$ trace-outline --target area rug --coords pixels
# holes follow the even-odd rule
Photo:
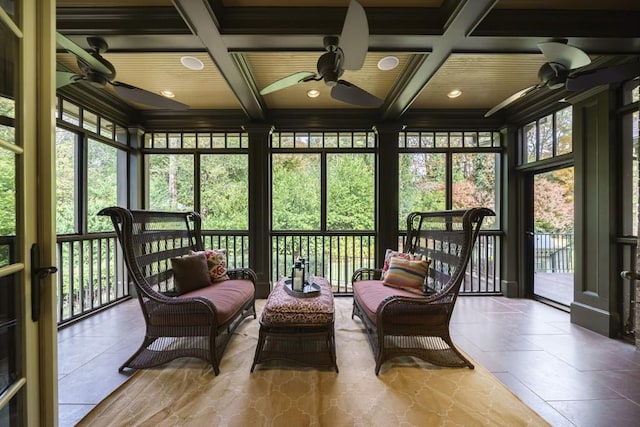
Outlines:
[[[374,373],[374,359],[360,321],[351,319],[351,298],[336,298],[336,346],[339,374],[330,369],[321,370],[275,361],[259,365],[250,373],[259,327],[258,320],[245,320],[232,339],[222,359],[220,376],[215,376],[211,367],[203,361],[189,358],[179,359],[158,368],[138,371],[126,382],[98,405],[80,421],[79,426],[347,426],[548,426],[540,416],[522,402],[487,370],[475,363],[476,369],[460,368],[440,368],[413,358],[400,358],[384,363],[378,377]],[[257,306],[259,311],[264,304],[262,299]]]

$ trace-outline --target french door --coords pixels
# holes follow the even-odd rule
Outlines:
[[[54,59],[55,0],[2,0],[0,4],[0,362],[0,426],[22,426],[57,425],[57,395],[55,295],[52,279],[43,274],[44,280],[32,280],[40,268],[32,260],[39,260],[46,265],[55,265],[55,241],[52,232],[51,173],[51,153],[53,148]]]
[[[534,296],[568,307],[573,302],[574,288],[574,166],[556,169],[533,175],[533,220],[532,229],[529,233],[533,257],[533,292]]]

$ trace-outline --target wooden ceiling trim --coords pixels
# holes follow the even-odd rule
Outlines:
[[[615,37],[624,38],[640,37],[640,11],[584,10],[550,10],[495,9],[490,12],[474,30],[471,36],[524,37],[582,37],[597,38],[602,37],[611,38]]]
[[[174,7],[84,7],[76,8],[56,7],[56,20],[57,30],[66,35],[83,34],[96,34],[101,35],[124,34],[130,35],[141,34],[191,34],[190,30]]]
[[[477,25],[479,20],[494,6],[497,0],[476,0],[461,3],[461,6],[456,6],[452,12],[455,15],[448,19],[448,25],[446,30],[431,53],[415,72],[410,80],[406,82],[405,87],[397,93],[396,97],[391,103],[383,105],[382,117],[387,120],[397,119],[407,110],[416,97],[446,60],[458,43],[465,38],[470,31]]]
[[[340,34],[346,13],[346,8],[321,7],[225,7],[220,10],[218,18],[221,26],[221,33],[226,35],[243,34],[278,34],[282,35],[297,34],[322,34],[327,35]],[[444,20],[443,14],[440,8],[390,8],[381,7],[366,9],[370,35],[442,35]]]
[[[235,62],[228,51],[215,24],[216,20],[211,9],[205,0],[198,1],[174,0],[176,7],[194,34],[198,36],[206,48],[221,74],[237,98],[248,117],[254,120],[264,120],[264,110],[257,93],[246,83],[245,78],[238,70]]]

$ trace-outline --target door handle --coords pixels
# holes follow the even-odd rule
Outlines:
[[[637,273],[639,272],[631,271],[622,271],[620,274],[623,279],[632,280],[640,280],[640,274]]]
[[[37,244],[33,244],[31,248],[31,306],[32,312],[31,316],[33,321],[35,322],[39,320],[40,312],[40,281],[48,276],[57,272],[57,267],[53,266],[45,267],[40,267],[39,248]]]

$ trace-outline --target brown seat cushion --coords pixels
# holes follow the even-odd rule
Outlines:
[[[382,280],[365,280],[361,281],[357,281],[353,283],[353,290],[354,296],[360,303],[365,315],[374,322],[376,322],[377,316],[377,309],[381,302],[385,299],[392,296],[401,296],[413,298],[424,298],[424,297],[415,293],[395,288],[384,286]]]
[[[231,319],[238,311],[243,306],[254,296],[254,288],[253,284],[250,280],[242,279],[231,280],[231,279],[215,283],[207,287],[196,290],[179,296],[179,298],[186,298],[200,296],[207,298],[216,306],[217,312],[217,321],[219,325],[224,323]]]
[[[203,297],[211,301],[216,307],[218,325],[223,324],[231,319],[254,295],[254,288],[253,284],[250,280],[242,279],[236,280],[228,280],[216,283],[209,286],[186,293],[175,298],[184,298]],[[182,312],[178,321],[176,318],[179,307],[167,304],[160,304],[150,301],[146,305],[150,315],[150,323],[153,325],[178,325],[182,327],[189,326],[197,326],[206,325],[211,319],[202,313],[187,314]]]

